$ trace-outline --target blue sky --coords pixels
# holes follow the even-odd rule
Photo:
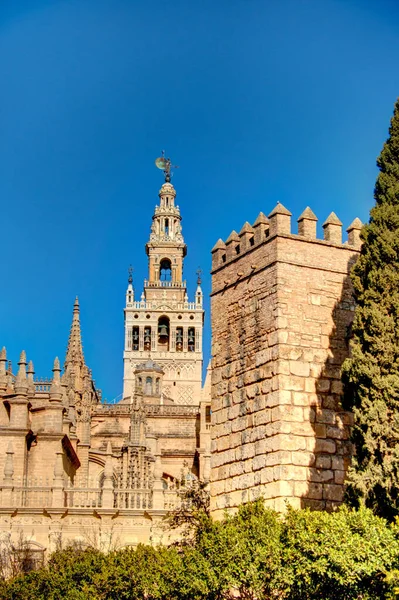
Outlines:
[[[2,0],[0,4],[0,184],[2,261],[0,303],[0,346],[5,345],[14,364],[23,348],[34,361],[37,375],[49,376],[55,354],[64,359],[74,297],[79,294],[85,356],[98,385],[110,401],[122,390],[123,309],[128,265],[133,263],[136,293],[140,294],[148,263],[144,250],[162,176],[153,163],[163,147],[180,167],[173,179],[183,217],[183,232],[189,248],[184,270],[192,297],[195,287],[195,272],[200,265],[204,272],[204,294],[210,293],[210,250],[218,237],[227,238],[233,228],[239,230],[245,221],[253,222],[260,210],[268,214],[279,200],[293,212],[293,223],[308,204],[322,222],[333,209],[347,227],[356,215],[366,221],[371,206],[376,173],[375,160],[386,137],[394,102],[399,93],[399,3],[395,0],[183,0],[140,2],[132,0]],[[207,300],[205,355],[209,357],[210,331],[209,304]]]

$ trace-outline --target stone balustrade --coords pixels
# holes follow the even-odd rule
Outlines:
[[[0,485],[0,508],[12,508],[13,510],[23,508],[41,509],[58,508],[71,508],[85,510],[91,510],[101,508],[105,509],[136,510],[149,510],[154,509],[168,511],[177,507],[181,501],[181,496],[178,489],[162,489],[160,496],[160,504],[155,507],[154,498],[154,492],[152,488],[113,488],[107,503],[106,489],[95,486],[86,487],[81,485],[77,486],[63,485],[61,496],[57,496],[58,488],[54,485],[49,485],[47,481],[29,481],[27,485],[22,485],[20,480],[14,482]],[[56,500],[61,497],[61,502]]]

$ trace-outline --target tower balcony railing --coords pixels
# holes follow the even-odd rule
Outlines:
[[[156,300],[158,301],[147,301],[143,300],[141,301],[134,301],[130,303],[126,303],[128,308],[132,308],[136,310],[142,309],[149,310],[156,310],[159,306],[159,305],[164,303],[164,301]],[[180,310],[193,310],[202,309],[202,304],[194,302],[177,302],[173,299],[170,303],[173,309]]]
[[[145,404],[144,409],[147,416],[196,416],[199,411],[198,405],[157,405]],[[93,410],[93,416],[101,416],[108,414],[113,416],[120,415],[129,415],[132,410],[132,404],[97,404]]]
[[[180,281],[182,282],[174,281],[154,281],[144,280],[144,287],[157,288],[186,288],[186,281]]]

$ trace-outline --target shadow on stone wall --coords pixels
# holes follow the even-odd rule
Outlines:
[[[341,377],[342,364],[349,353],[350,332],[354,314],[354,300],[351,280],[348,276],[344,279],[341,296],[332,309],[333,327],[330,333],[326,360],[322,365],[314,363],[312,368],[315,379],[315,390],[311,397],[309,416],[314,432],[314,446],[311,450],[309,469],[308,489],[301,499],[301,506],[321,510],[333,510],[343,501],[346,474],[351,458],[352,449],[350,439],[350,428],[352,421],[352,414],[343,408],[343,387]],[[356,257],[352,257],[348,262],[348,273],[356,261]]]

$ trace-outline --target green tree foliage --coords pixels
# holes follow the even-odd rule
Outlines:
[[[235,516],[227,516],[221,521],[214,521],[205,513],[197,522],[196,529],[190,543],[165,547],[139,546],[135,549],[125,549],[104,554],[94,550],[67,549],[54,554],[47,566],[26,575],[21,575],[4,584],[0,596],[4,600],[231,600],[333,600],[393,600],[398,579],[399,557],[399,528],[374,515],[369,509],[363,508],[358,511],[344,507],[335,513],[316,512],[290,509],[284,517],[265,508],[261,501],[243,505]]]
[[[360,257],[351,274],[357,306],[352,330],[351,357],[345,361],[343,371],[346,405],[353,409],[354,417],[353,437],[356,453],[349,475],[348,489],[349,497],[355,503],[364,503],[378,514],[391,519],[399,514],[399,99],[396,104],[389,132],[389,136],[377,161],[380,172],[377,179],[374,193],[376,204],[371,210],[369,223],[362,230],[363,244]]]

